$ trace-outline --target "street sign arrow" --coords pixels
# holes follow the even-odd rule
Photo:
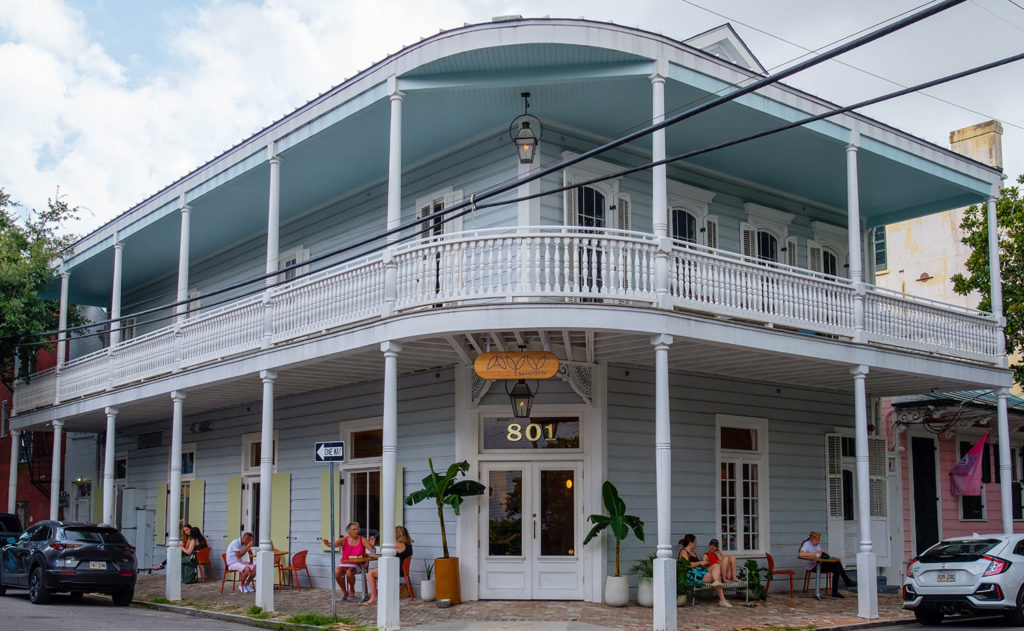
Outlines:
[[[345,458],[344,441],[334,441],[330,442],[316,442],[314,452],[315,462],[344,462]]]

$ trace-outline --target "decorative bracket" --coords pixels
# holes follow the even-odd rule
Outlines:
[[[557,372],[555,376],[568,383],[572,389],[587,405],[591,405],[593,401],[593,364],[561,361]],[[495,381],[480,378],[474,371],[471,392],[471,407],[479,407],[480,402],[487,394]]]

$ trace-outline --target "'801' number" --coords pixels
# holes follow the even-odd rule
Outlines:
[[[518,423],[510,423],[507,428],[506,439],[510,442],[519,442],[525,437],[527,441],[534,442],[540,440],[543,435],[548,440],[553,440],[555,436],[555,430],[553,424],[542,425],[537,423],[529,423],[524,427]]]

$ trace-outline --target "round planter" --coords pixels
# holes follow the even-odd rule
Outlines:
[[[627,605],[629,592],[628,577],[622,576],[608,576],[605,583],[604,600],[607,605],[620,607]]]
[[[677,595],[677,606],[684,606],[686,605],[688,596],[685,594],[681,594],[683,595]]]
[[[452,605],[461,604],[461,591],[459,569],[459,560],[456,556],[447,558],[437,558],[434,562],[434,579],[436,582],[436,598],[439,600],[448,599]]]
[[[653,607],[653,586],[652,579],[644,577],[639,579],[637,591],[637,600],[639,605],[646,607]]]
[[[420,597],[422,601],[429,602],[436,599],[435,583],[433,579],[425,579],[420,584]]]

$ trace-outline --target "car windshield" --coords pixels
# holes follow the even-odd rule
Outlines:
[[[126,541],[119,531],[111,528],[66,528],[64,531],[64,540],[92,543],[126,544]]]
[[[21,528],[17,518],[12,515],[0,515],[0,531],[6,532],[21,533]]]
[[[945,541],[937,544],[923,554],[919,560],[923,562],[944,561],[973,561],[979,559],[984,554],[1000,543],[999,539],[977,539],[973,540]]]

